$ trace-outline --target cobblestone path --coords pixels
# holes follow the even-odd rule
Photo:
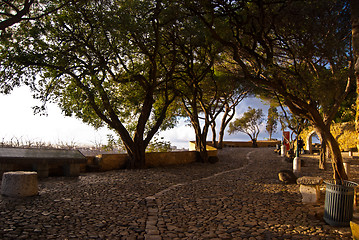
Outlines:
[[[291,165],[282,161],[282,158],[274,153],[272,148],[232,148],[219,151],[220,162],[213,164],[204,164],[196,163],[171,167],[136,170],[123,170],[100,173],[87,173],[77,178],[52,177],[40,181],[40,196],[21,199],[0,197],[0,239],[351,239],[347,228],[334,228],[325,224],[317,210],[323,206],[310,206],[302,204],[298,185],[283,185],[278,181],[277,172],[283,169],[290,169]],[[302,175],[330,177],[331,171],[317,171],[317,159],[308,158],[302,170]],[[356,174],[356,167],[352,167],[353,173]]]

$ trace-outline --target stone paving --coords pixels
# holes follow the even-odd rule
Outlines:
[[[77,178],[51,177],[40,181],[40,191],[39,196],[20,199],[5,197],[0,197],[0,239],[251,239],[351,239],[349,228],[333,228],[322,221],[323,204],[312,205],[302,204],[298,185],[283,185],[278,181],[277,172],[283,169],[291,169],[291,164],[284,162],[281,157],[273,152],[273,148],[230,148],[219,151],[220,162],[213,164],[204,164],[196,163],[170,167],[139,170],[123,170],[100,173],[86,173]],[[330,164],[327,171],[319,170],[317,166],[318,160],[312,157],[305,157],[305,164],[300,175],[313,176],[322,176],[325,180],[331,177]],[[352,174],[354,181],[359,175],[358,168],[355,164],[352,168]]]

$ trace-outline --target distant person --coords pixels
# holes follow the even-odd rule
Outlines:
[[[304,152],[303,146],[304,148],[304,143],[302,138],[300,137],[298,140],[298,145],[299,151],[301,154],[303,150]]]

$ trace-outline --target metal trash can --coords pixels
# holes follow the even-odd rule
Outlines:
[[[343,180],[340,184],[336,184],[334,180],[328,180],[330,181],[325,181],[326,187],[325,201],[324,210],[324,218],[325,222],[332,226],[349,226],[353,216],[353,212],[354,194],[355,189],[358,184],[353,182]]]

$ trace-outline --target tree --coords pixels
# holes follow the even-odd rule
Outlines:
[[[266,126],[266,131],[268,132],[269,136],[269,140],[273,139],[272,138],[272,134],[276,131],[277,127],[277,121],[279,116],[278,113],[277,108],[273,106],[270,106],[269,110],[268,108],[268,112]]]
[[[213,63],[209,62],[208,63],[205,57],[203,62],[199,61],[199,64],[185,64],[185,72],[181,77],[182,83],[183,83],[180,94],[182,103],[182,108],[189,118],[192,126],[194,128],[196,137],[196,150],[200,152],[201,160],[203,162],[208,162],[208,156],[206,147],[207,143],[207,136],[209,128],[212,122],[215,121],[215,117],[210,118],[211,114],[218,106],[217,96],[218,92],[214,91],[212,87],[215,86],[214,76],[211,67]],[[215,55],[209,55],[210,58]],[[195,59],[190,61],[196,61]]]
[[[176,73],[176,77],[178,80],[177,88],[180,98],[182,112],[188,117],[195,132],[196,140],[195,146],[200,155],[200,161],[205,162],[209,161],[206,147],[209,128],[223,108],[220,99],[222,96],[222,90],[220,82],[221,79],[216,70],[216,65],[220,60],[220,55],[222,51],[222,47],[207,34],[197,34],[204,29],[203,23],[195,16],[190,16],[185,12],[180,11],[184,9],[179,8],[176,14],[177,19],[181,19],[182,23],[177,23],[175,28],[171,33],[171,40],[176,46],[177,51],[178,67]]]
[[[252,145],[253,147],[257,147],[257,138],[260,132],[260,126],[263,120],[263,116],[262,109],[257,109],[249,107],[248,108],[248,109],[243,115],[240,119],[239,117],[229,124],[229,134],[232,134],[236,132],[242,132],[248,135],[252,141]]]
[[[222,54],[223,57],[221,63],[216,65],[217,78],[216,85],[217,86],[216,91],[220,93],[216,94],[219,108],[218,109],[214,108],[210,114],[212,134],[212,143],[216,148],[221,149],[223,148],[223,140],[226,128],[230,122],[233,118],[236,112],[236,107],[243,99],[249,95],[251,90],[252,86],[248,85],[248,82],[240,76],[239,72],[235,72],[235,65],[231,62],[227,62],[228,58],[227,54]],[[222,112],[221,123],[219,128],[218,139],[217,143],[216,123],[216,119]]]
[[[78,4],[68,5],[55,13],[44,17],[44,21],[38,21],[34,23],[27,21],[21,22],[14,38],[2,43],[1,68],[1,77],[3,81],[37,76],[39,80],[34,87],[37,92],[37,97],[45,102],[52,101],[56,102],[66,115],[73,115],[94,126],[99,127],[105,124],[117,132],[121,139],[129,156],[128,168],[143,168],[145,164],[145,150],[153,136],[161,127],[170,126],[174,116],[167,111],[176,96],[173,91],[174,87],[173,74],[176,67],[176,53],[173,49],[173,45],[165,41],[167,18],[167,10],[165,5],[159,1],[98,1],[92,0]],[[169,124],[163,125],[164,121]]]
[[[323,1],[319,2],[305,1],[281,1],[261,0],[248,2],[244,1],[218,1],[214,0],[205,4],[198,1],[194,3],[187,3],[192,12],[200,16],[212,35],[216,39],[231,50],[233,58],[241,68],[245,77],[267,91],[280,95],[293,114],[307,119],[319,130],[331,152],[334,175],[334,179],[347,179],[339,146],[330,131],[330,125],[341,103],[349,91],[353,78],[349,71],[352,67],[347,63],[350,58],[350,46],[347,37],[350,33],[349,22],[349,10],[347,1]]]
[[[26,20],[36,20],[51,13],[52,12],[56,11],[61,8],[65,5],[71,1],[59,1],[37,0],[16,0],[12,1],[6,0],[0,0],[0,31],[4,31],[5,29],[10,27],[19,22]]]
[[[353,61],[355,65],[354,70],[355,71],[356,85],[357,86],[356,91],[357,95],[356,96],[356,112],[355,121],[357,136],[358,144],[357,148],[359,149],[359,86],[359,34],[359,2],[354,0],[350,0],[351,6],[351,15],[352,37],[352,41],[353,57]]]
[[[17,35],[17,23],[24,21],[29,21],[33,22],[41,20],[46,16],[52,13],[57,11],[66,5],[70,3],[71,0],[58,0],[54,1],[42,0],[16,0],[12,1],[4,0],[0,0],[0,41],[5,42],[10,39]],[[0,92],[6,94],[10,92],[14,87],[18,86],[23,83],[26,84],[31,85],[34,80],[34,75],[28,74],[28,76],[21,81],[17,78],[11,79],[11,72],[9,77],[7,75],[7,81],[4,80],[0,81]],[[5,52],[7,51],[6,46],[4,51]],[[3,72],[2,74],[7,74]]]

